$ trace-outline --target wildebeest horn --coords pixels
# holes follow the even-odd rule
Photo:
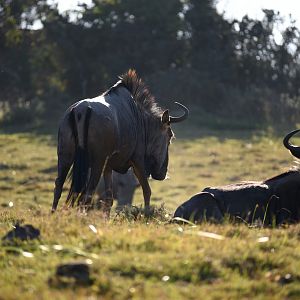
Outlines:
[[[183,105],[183,104],[176,102],[175,103],[175,104],[182,108],[184,110],[184,114],[183,115],[178,117],[174,117],[170,116],[170,123],[177,123],[183,121],[188,117],[189,113],[189,112],[188,108]]]
[[[284,137],[283,142],[284,146],[290,151],[292,155],[298,158],[300,158],[300,147],[298,146],[293,145],[289,143],[290,138],[300,131],[300,128],[289,133]]]

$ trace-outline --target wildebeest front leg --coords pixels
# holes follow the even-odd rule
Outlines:
[[[148,180],[147,176],[146,176],[144,168],[140,166],[137,164],[133,163],[133,169],[136,176],[142,188],[143,192],[144,202],[146,215],[147,214],[150,212],[150,207],[151,189]]]

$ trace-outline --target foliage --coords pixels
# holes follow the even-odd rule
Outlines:
[[[150,83],[158,97],[162,97],[164,103],[171,104],[166,99],[180,95],[183,102],[192,103],[201,110],[221,117],[231,118],[233,109],[235,116],[246,119],[249,113],[257,117],[257,123],[277,123],[279,119],[288,119],[293,125],[299,116],[298,98],[300,35],[292,19],[288,27],[282,31],[282,43],[275,42],[274,28],[278,28],[283,21],[279,14],[271,10],[264,10],[265,17],[261,20],[254,20],[246,16],[240,21],[229,21],[216,12],[215,1],[175,0],[166,1],[152,0],[93,1],[91,6],[84,5],[77,11],[69,11],[63,14],[58,11],[57,7],[45,0],[14,1],[4,0],[0,2],[0,108],[3,114],[12,114],[21,107],[28,107],[33,110],[39,101],[46,110],[61,110],[68,104],[84,97],[92,97],[102,92],[115,82],[118,75],[130,68],[136,68],[139,74]],[[43,27],[33,31],[32,25],[39,21]],[[26,123],[28,118],[20,118],[18,123]],[[281,111],[290,113],[281,117]],[[6,116],[6,120],[16,117]]]

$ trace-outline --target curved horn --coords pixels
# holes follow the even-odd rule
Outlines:
[[[290,138],[300,131],[300,128],[289,133],[284,137],[283,142],[284,146],[289,150],[290,150],[291,154],[297,158],[300,158],[300,147],[289,143]]]
[[[175,102],[175,104],[182,108],[184,110],[184,114],[183,115],[178,117],[174,117],[170,116],[170,123],[177,123],[183,121],[188,117],[189,113],[189,109],[182,104],[177,102]]]

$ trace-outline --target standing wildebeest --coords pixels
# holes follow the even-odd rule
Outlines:
[[[276,224],[288,221],[296,222],[300,220],[300,170],[295,168],[279,175],[263,181],[244,182],[236,184],[232,184],[219,187],[209,187],[200,192],[178,207],[173,216],[197,222],[205,220],[210,220],[221,221],[227,213],[227,215],[237,217],[249,222],[260,219],[265,224],[272,224],[274,220]],[[284,145],[295,157],[300,158],[300,147],[289,144],[289,139],[300,130],[296,130],[287,134],[283,141]]]
[[[112,173],[113,179],[112,183],[113,190],[112,188],[113,198],[117,200],[117,209],[121,209],[125,206],[131,206],[132,204],[134,193],[136,189],[139,185],[138,181],[134,174],[132,169],[130,168],[126,174],[120,174],[114,171]],[[104,180],[101,178],[99,183],[96,189],[95,193],[100,201],[105,200],[105,189]]]
[[[112,203],[112,170],[125,174],[129,168],[133,168],[143,190],[145,208],[148,209],[150,204],[151,191],[148,181],[150,175],[157,180],[165,180],[168,164],[168,149],[173,133],[171,129],[171,123],[181,122],[188,117],[188,109],[181,104],[177,103],[185,112],[181,117],[171,117],[168,110],[164,111],[158,107],[154,98],[134,70],[128,70],[116,84],[103,94],[95,98],[82,100],[72,105],[66,112],[59,126],[58,139],[58,176],[55,182],[54,200],[52,207],[52,211],[56,210],[64,182],[73,163],[72,176],[72,182],[67,200],[73,205],[77,199],[79,204],[89,205],[94,192],[102,173],[104,178],[106,192],[104,210],[109,213]]]

